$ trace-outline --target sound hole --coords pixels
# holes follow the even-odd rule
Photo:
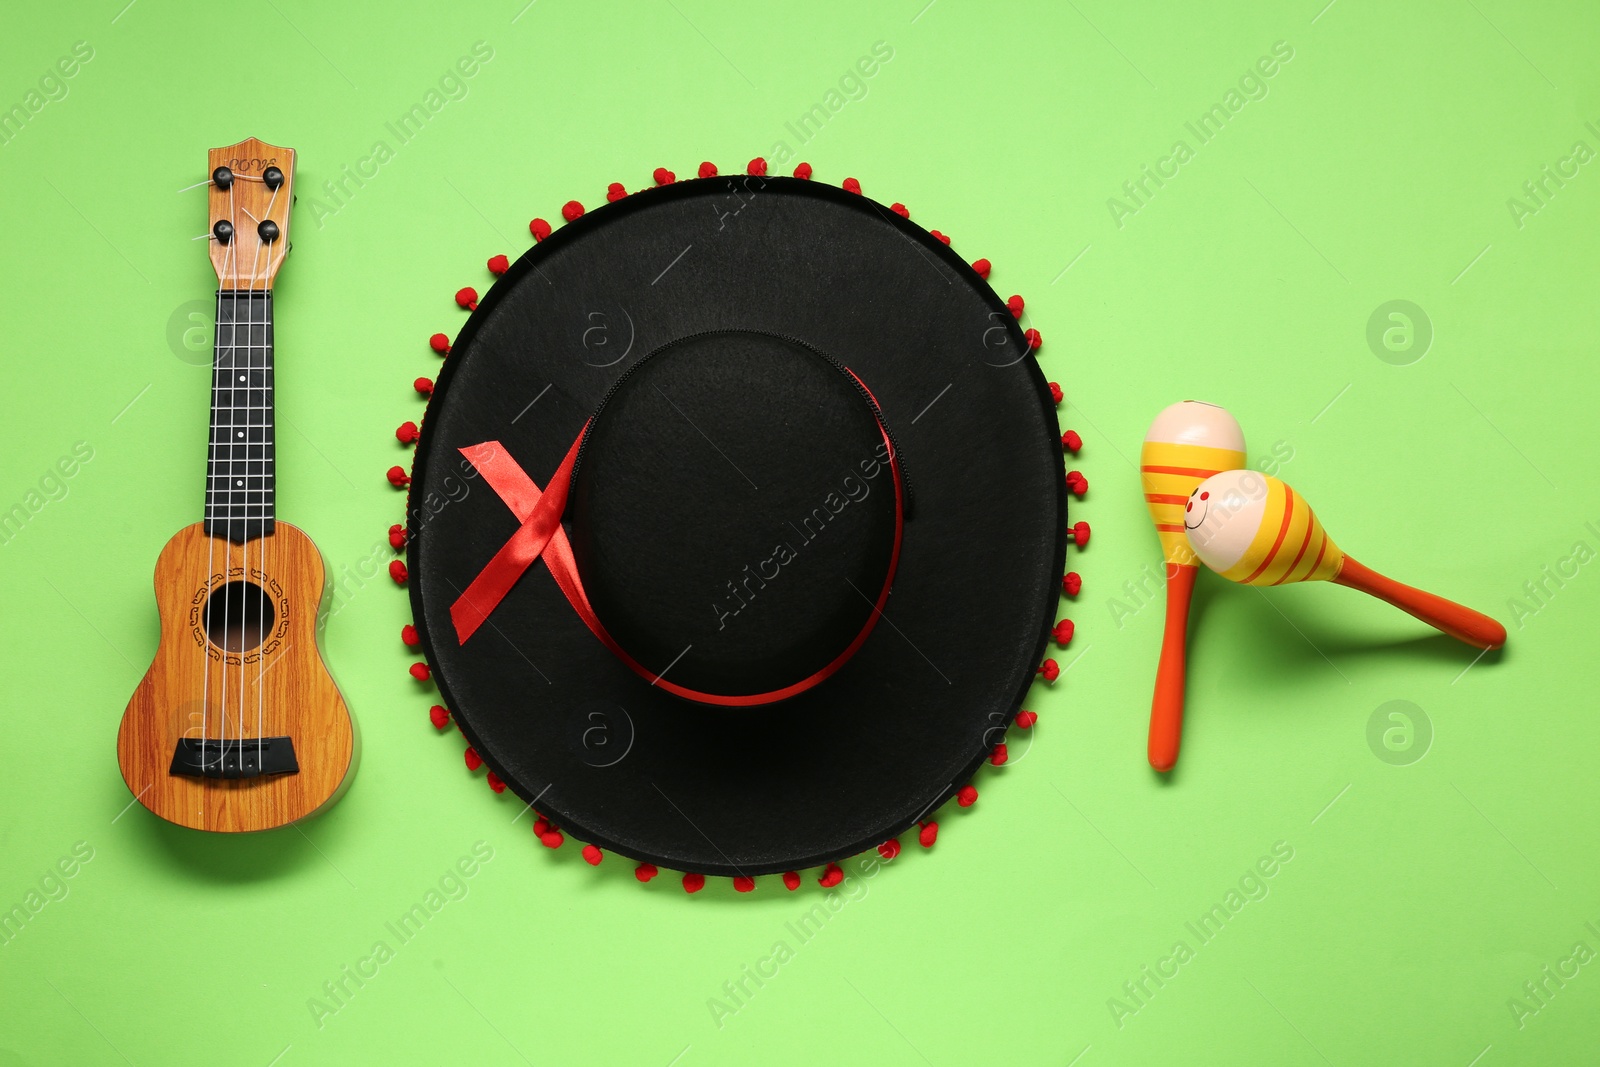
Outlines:
[[[241,580],[227,583],[212,592],[205,605],[205,628],[209,641],[228,652],[242,652],[257,647],[273,629],[277,617],[271,600],[261,588],[253,583]]]

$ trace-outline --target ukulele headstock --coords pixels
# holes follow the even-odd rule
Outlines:
[[[222,288],[269,290],[288,250],[290,208],[293,200],[294,149],[273,146],[252,137],[234,145],[209,150],[208,225],[212,238],[209,242],[211,260]]]

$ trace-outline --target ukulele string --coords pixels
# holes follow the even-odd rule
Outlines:
[[[224,612],[220,627],[219,655],[221,670],[219,694],[219,728],[218,767],[226,767],[226,715],[228,700],[228,629],[231,613],[230,593],[232,493],[232,445],[227,443],[228,451],[220,473],[226,496],[218,495],[223,501],[218,509],[221,516],[223,567],[221,575],[224,598]],[[231,183],[228,191],[230,224],[235,226],[234,236],[230,243],[233,249],[228,345],[223,370],[229,377],[228,409],[231,413],[234,399],[231,377],[237,364],[238,300],[239,261],[236,230],[237,202],[234,187]]]
[[[257,693],[258,701],[256,730],[258,745],[257,772],[263,772],[263,753],[264,682],[267,639],[265,623],[267,591],[267,535],[265,530],[268,476],[266,470],[269,460],[266,441],[267,419],[271,414],[272,386],[271,340],[268,334],[272,327],[270,308],[272,269],[272,248],[269,244],[267,251],[267,268],[263,281],[262,334],[263,365],[262,370],[262,441],[260,445],[261,517],[262,528],[258,571],[262,584],[262,596],[258,604],[258,664]],[[265,215],[270,220],[279,190],[273,190]]]
[[[249,524],[251,503],[248,479],[252,477],[249,468],[249,432],[256,407],[248,402],[252,399],[249,375],[254,371],[255,331],[255,287],[260,264],[261,248],[259,242],[253,260],[247,293],[246,364],[244,372],[238,376],[244,380],[246,407],[246,421],[244,430],[244,474],[235,478],[243,491],[243,517],[241,521],[241,577],[246,584],[249,580]],[[241,589],[241,612],[239,620],[239,695],[240,699],[237,734],[241,772],[243,767],[244,753],[243,744],[247,713],[247,678],[244,585]],[[235,419],[238,410],[235,404]]]
[[[214,184],[214,178],[208,176],[208,178],[200,182],[181,188],[176,192],[181,193],[203,186],[209,186]],[[234,180],[262,181],[262,178],[235,174]]]
[[[234,513],[233,484],[235,480],[234,461],[234,445],[231,438],[228,445],[227,501],[224,510],[224,620],[222,630],[222,677],[221,681],[219,757],[224,773],[226,768],[226,715],[228,700],[228,627],[231,623],[231,537]],[[233,263],[233,302],[230,329],[229,364],[229,396],[230,428],[237,413],[237,383],[232,380],[237,371],[237,354],[239,258],[236,251]],[[230,222],[234,227],[233,243],[238,240],[236,197],[230,184],[229,195]]]
[[[226,248],[218,285],[216,311],[214,319],[214,352],[211,406],[211,425],[205,501],[205,520],[214,521],[216,496],[214,483],[216,478],[217,410],[220,384],[222,339],[220,335],[223,281],[233,254],[232,242]],[[210,637],[202,649],[203,687],[199,766],[203,772],[206,764],[209,717]],[[208,535],[207,588],[214,572],[215,538]],[[209,594],[205,613],[209,616]]]

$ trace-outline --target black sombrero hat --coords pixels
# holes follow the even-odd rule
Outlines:
[[[404,636],[427,655],[412,674],[434,683],[471,747],[466,758],[537,809],[536,830],[552,845],[567,831],[596,863],[606,848],[639,861],[642,878],[659,866],[738,879],[827,864],[892,840],[955,795],[1002,742],[1031,682],[1057,672],[1044,655],[1063,593],[1068,487],[1082,492],[1081,475],[1063,476],[1058,388],[1036,366],[1037,332],[1020,328],[1021,298],[1003,302],[986,283],[988,263],[970,265],[905,214],[845,188],[767,175],[760,160],[743,176],[659,181],[590,213],[569,202],[559,231],[534,219],[535,245],[515,262],[489,261],[499,278],[480,303],[470,289],[456,295],[472,314],[448,353],[419,433],[409,422],[398,436],[416,441],[403,542],[414,621]]]

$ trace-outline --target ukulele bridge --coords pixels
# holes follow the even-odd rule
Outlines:
[[[291,738],[285,736],[220,740],[197,738],[179,738],[169,771],[171,775],[205,778],[242,779],[277,774],[298,773],[298,766]]]

